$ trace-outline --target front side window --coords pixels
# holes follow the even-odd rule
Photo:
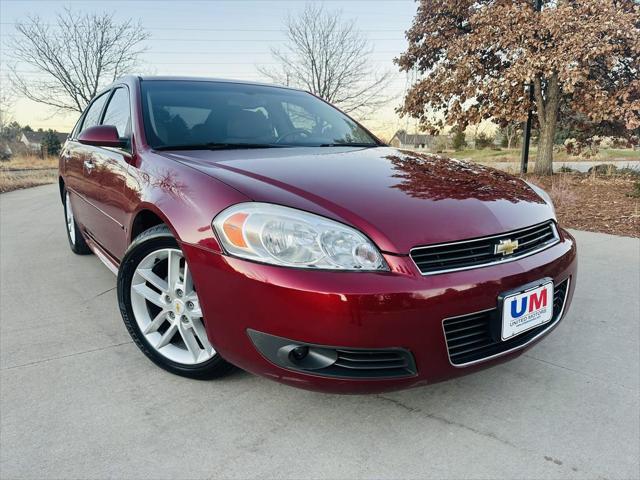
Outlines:
[[[182,147],[233,146],[251,145],[256,146],[320,146],[353,145],[376,146],[378,142],[354,121],[331,106],[308,93],[278,87],[205,81],[142,80],[142,92],[144,125],[148,143],[154,148],[169,149]]]
[[[100,119],[100,115],[103,107],[108,97],[108,91],[95,99],[88,109],[86,113],[79,133],[85,130],[90,127],[98,125]]]
[[[108,104],[102,121],[102,125],[112,125],[117,128],[119,137],[123,138],[129,136],[131,125],[130,104],[128,90],[125,88],[117,88],[114,92]]]

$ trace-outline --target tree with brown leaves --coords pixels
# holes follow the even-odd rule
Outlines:
[[[640,4],[633,0],[544,0],[541,12],[534,11],[532,0],[421,0],[413,25],[407,32],[408,48],[396,61],[402,71],[416,70],[423,75],[410,89],[399,112],[419,119],[424,127],[437,131],[446,124],[464,126],[491,118],[503,125],[511,121],[523,121],[531,107],[536,116],[540,133],[535,171],[539,174],[551,174],[554,138],[560,112],[568,111],[593,123],[617,122],[629,130],[640,128]],[[534,101],[530,102],[524,86],[534,84]]]

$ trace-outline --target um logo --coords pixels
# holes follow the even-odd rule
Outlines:
[[[547,290],[545,289],[539,292],[535,292],[518,300],[511,300],[511,318],[517,318],[528,312],[530,313],[543,307],[546,307],[548,303]]]

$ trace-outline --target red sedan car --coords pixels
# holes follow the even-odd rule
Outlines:
[[[219,80],[160,77],[125,77],[95,97],[80,119],[61,154],[59,181],[71,250],[78,254],[95,253],[117,276],[118,299],[124,323],[139,349],[160,367],[177,374],[195,378],[218,378],[234,366],[301,388],[346,393],[378,392],[427,384],[460,375],[516,357],[556,327],[570,305],[576,278],[576,244],[571,235],[557,225],[553,205],[544,191],[517,178],[480,165],[389,148],[351,118],[311,94],[289,88]]]

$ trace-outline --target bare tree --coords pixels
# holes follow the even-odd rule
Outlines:
[[[372,65],[371,57],[372,49],[367,40],[355,27],[353,21],[345,21],[339,11],[328,12],[321,6],[308,4],[298,17],[289,17],[286,24],[288,42],[283,49],[272,48],[271,52],[278,66],[274,68],[259,67],[258,70],[274,82],[305,89],[329,102],[336,104],[346,112],[362,117],[392,100],[386,94],[391,78],[391,72],[378,72]]]
[[[11,56],[15,62],[11,67],[9,78],[17,94],[58,109],[81,112],[95,94],[104,86],[123,74],[131,72],[137,64],[139,55],[145,50],[141,43],[150,36],[139,24],[130,20],[120,23],[115,21],[112,14],[79,14],[66,9],[57,15],[55,25],[49,25],[36,16],[29,16],[27,21],[15,24],[16,35],[10,43]],[[27,75],[22,75],[24,65],[30,67],[36,71]]]
[[[0,134],[2,134],[7,125],[11,122],[12,119],[11,110],[14,102],[14,98],[3,83],[0,83]]]
[[[518,137],[522,134],[521,123],[511,121],[513,122],[506,122],[503,127],[501,131],[505,139],[507,149],[515,148],[517,141]]]

